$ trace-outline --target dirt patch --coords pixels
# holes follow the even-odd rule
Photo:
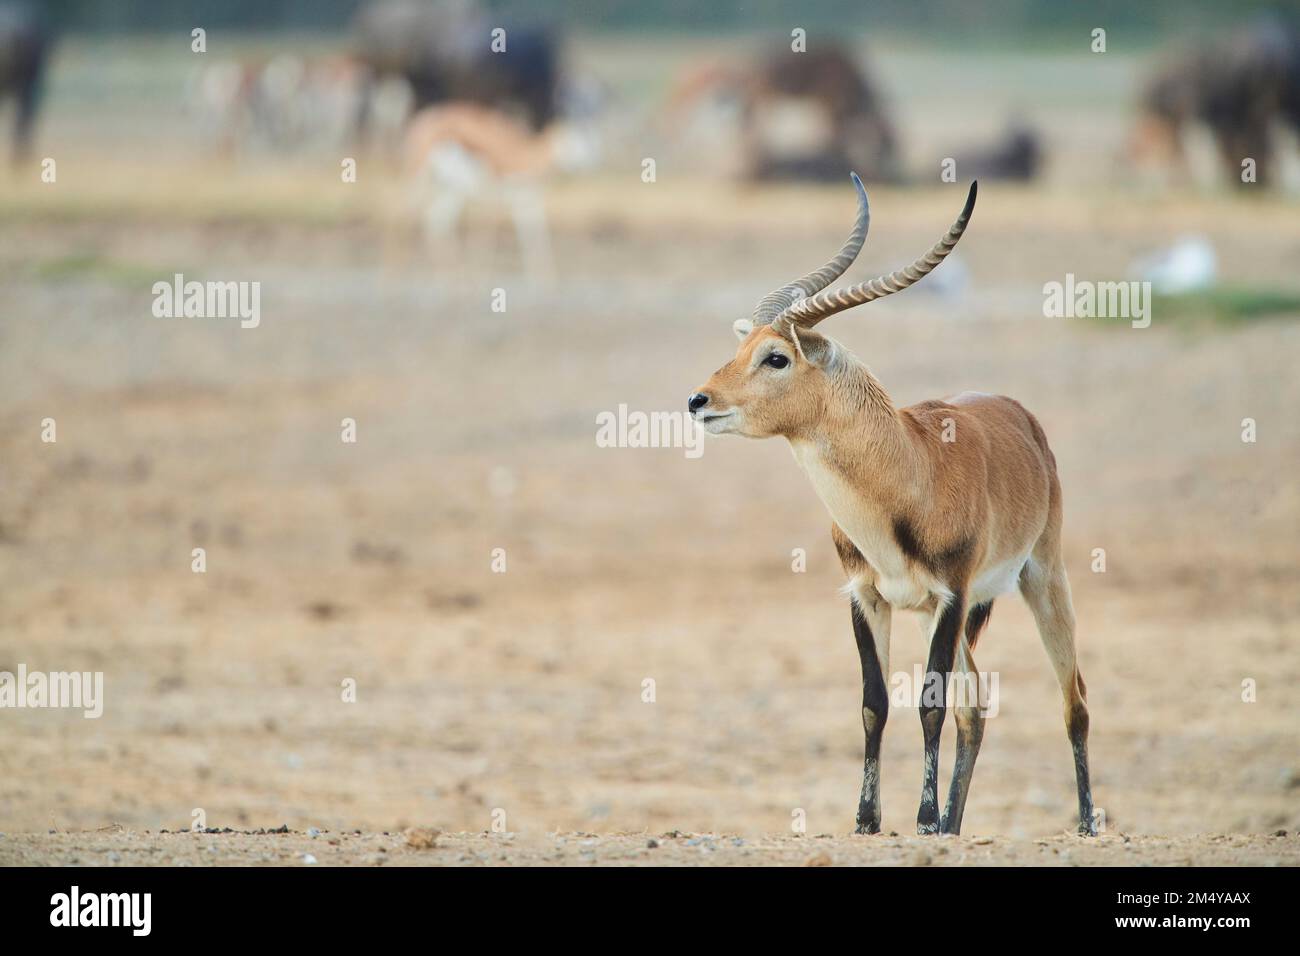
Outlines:
[[[720,834],[622,834],[566,833],[530,838],[515,834],[441,833],[434,846],[414,846],[400,833],[287,833],[155,834],[125,831],[116,833],[8,834],[0,843],[0,865],[111,866],[942,866],[1247,866],[1300,865],[1300,839],[1294,836],[1215,835],[1173,838],[1107,835],[1090,840],[1069,835],[1016,841],[1005,837],[795,836],[750,838]]]

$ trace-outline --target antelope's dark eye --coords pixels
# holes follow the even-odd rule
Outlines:
[[[775,352],[767,357],[764,364],[777,369],[785,368],[789,364],[789,360],[783,353]]]

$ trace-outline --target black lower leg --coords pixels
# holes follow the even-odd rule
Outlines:
[[[942,611],[932,636],[926,675],[919,708],[924,740],[924,771],[921,801],[917,819],[917,832],[921,834],[938,833],[940,822],[938,800],[938,763],[940,736],[946,712],[946,700],[948,681],[952,668],[959,629],[963,622],[962,595],[955,595]]]
[[[855,599],[852,605],[852,621],[862,669],[862,713],[865,741],[863,780],[856,820],[856,833],[879,833],[881,814],[879,791],[879,756],[881,740],[888,713],[888,696],[875,645],[875,638],[861,608]]]
[[[1091,791],[1087,747],[1089,717],[1086,705],[1081,699],[1069,707],[1067,715],[1067,728],[1072,748],[1075,767],[1079,812],[1078,832],[1082,835],[1093,836],[1097,832]]]

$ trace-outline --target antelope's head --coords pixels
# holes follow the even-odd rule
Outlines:
[[[833,384],[827,370],[833,363],[839,345],[812,329],[825,317],[905,289],[927,275],[952,251],[968,224],[977,195],[977,183],[972,183],[964,208],[945,236],[930,250],[907,267],[854,286],[832,290],[826,288],[852,264],[864,244],[870,221],[868,198],[858,175],[851,175],[858,195],[858,213],[852,232],[838,253],[819,269],[766,295],[757,305],[751,318],[737,320],[732,326],[741,343],[734,359],[715,372],[688,400],[690,415],[712,434],[740,434],[756,438],[794,434],[816,423],[825,409]]]

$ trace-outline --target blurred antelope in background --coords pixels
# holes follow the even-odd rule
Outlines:
[[[191,74],[186,100],[205,144],[222,157],[232,158],[256,151],[283,154],[312,149],[319,151],[344,148],[353,141],[356,114],[364,96],[369,116],[369,141],[387,151],[395,151],[411,109],[412,93],[398,78],[376,83],[359,63],[347,57],[304,58],[283,53],[268,60],[219,60],[204,63]]]
[[[922,279],[950,253],[968,225],[977,196],[974,183],[958,220],[933,248],[906,268],[845,289],[827,290],[855,259],[868,233],[869,209],[866,193],[855,174],[859,205],[855,228],[837,255],[823,267],[763,297],[750,319],[734,323],[741,343],[737,354],[688,399],[689,412],[709,433],[786,438],[833,520],[832,536],[846,574],[863,680],[864,774],[857,816],[857,832],[880,831],[879,753],[888,710],[889,639],[892,609],[915,609],[929,616],[930,643],[927,671],[919,708],[924,741],[924,772],[917,831],[958,833],[985,724],[979,700],[955,702],[956,764],[943,817],[938,805],[938,754],[949,686],[955,674],[966,688],[977,686],[973,650],[997,596],[1017,587],[1031,610],[1060,685],[1076,773],[1079,833],[1095,833],[1087,753],[1089,717],[1075,650],[1075,620],[1061,547],[1062,499],[1054,458],[1037,419],[1011,398],[970,392],[898,409],[870,370],[839,343],[813,329],[830,315],[900,291]]]
[[[1186,52],[1162,66],[1147,82],[1141,96],[1139,118],[1127,145],[1130,159],[1142,169],[1170,173],[1177,179],[1206,179],[1193,166],[1207,167],[1203,152],[1193,149],[1198,137],[1211,143],[1223,181],[1242,187],[1242,162],[1249,158],[1256,162],[1255,182],[1268,185],[1295,179],[1296,145],[1300,130],[1300,26],[1278,17],[1267,15],[1254,18],[1242,27]]]
[[[899,175],[899,150],[897,134],[882,92],[868,69],[846,48],[835,42],[824,42],[808,52],[794,52],[785,44],[766,48],[756,55],[731,62],[711,60],[685,72],[676,83],[657,122],[663,132],[695,152],[702,137],[711,140],[710,152],[728,151],[717,134],[731,126],[735,173],[747,180],[838,180],[851,168],[865,169],[870,179],[895,180]]]
[[[0,111],[8,99],[13,98],[13,120],[12,157],[15,162],[25,159],[30,149],[32,133],[40,98],[41,85],[51,42],[51,37],[42,9],[29,3],[3,2],[0,6]]]
[[[444,254],[456,246],[455,234],[465,208],[472,200],[487,199],[503,203],[514,226],[527,275],[545,281],[555,273],[544,195],[546,183],[554,174],[591,168],[600,152],[595,136],[574,124],[555,122],[536,134],[525,125],[493,109],[471,104],[454,104],[423,109],[410,120],[405,143],[406,166],[427,241]]]
[[[477,0],[369,0],[358,8],[352,26],[351,50],[374,82],[397,77],[411,89],[415,109],[457,102],[471,102],[513,115],[534,131],[541,131],[560,114],[563,53],[559,39],[552,29],[533,22],[515,20]],[[500,55],[489,46],[493,30],[499,28],[509,37],[508,55]],[[369,121],[370,100],[364,94],[356,120],[364,133]]]

